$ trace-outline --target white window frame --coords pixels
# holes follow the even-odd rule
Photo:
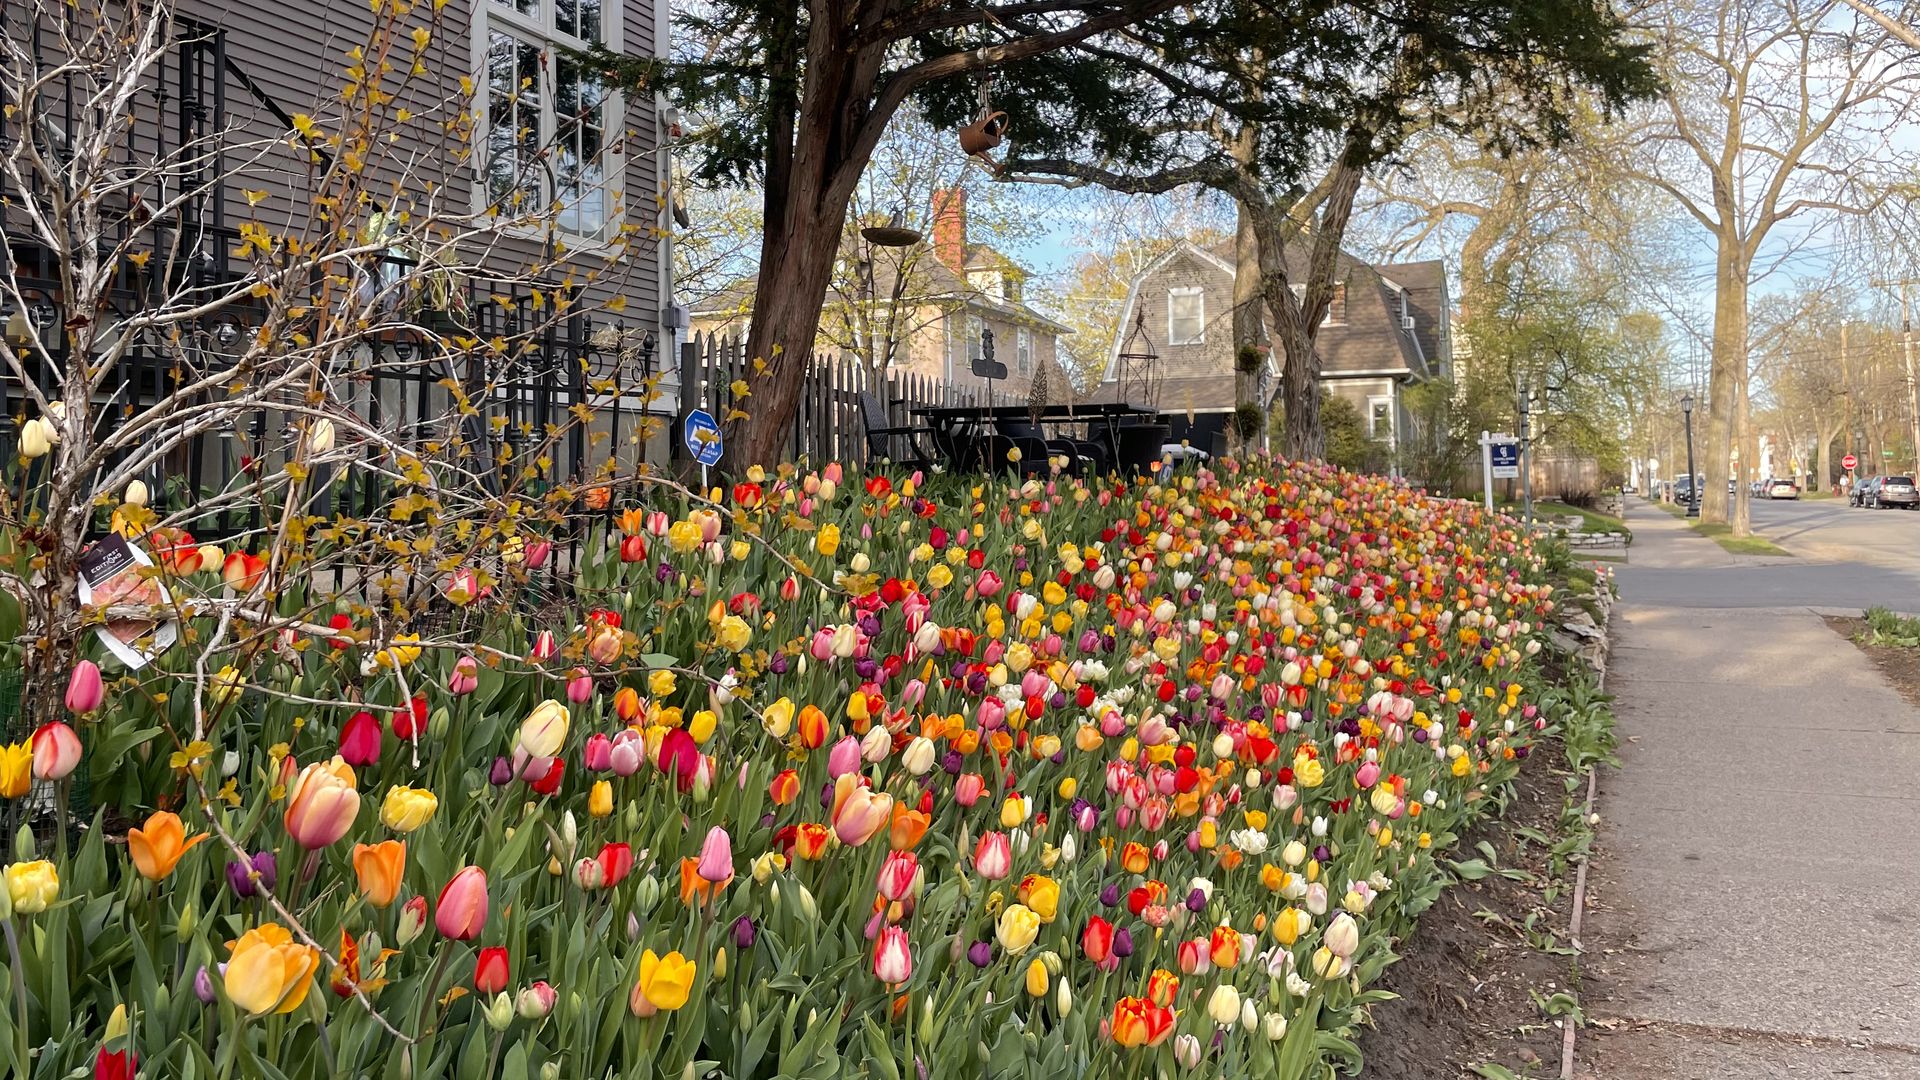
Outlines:
[[[1384,440],[1391,444],[1397,435],[1397,413],[1392,395],[1372,395],[1367,398],[1367,420],[1368,438],[1376,440]],[[1387,406],[1386,423],[1386,430],[1384,434],[1378,430],[1375,421],[1375,407],[1382,404]]]
[[[556,0],[536,0],[537,14],[521,14],[513,0],[473,0],[470,41],[473,70],[472,202],[476,213],[484,213],[492,203],[487,166],[490,107],[489,57],[493,32],[500,31],[541,49],[539,146],[553,147],[559,123],[555,109],[554,78],[557,65],[556,45],[584,49],[593,43],[556,28]],[[536,214],[556,218],[555,230],[576,248],[609,247],[617,237],[626,218],[625,187],[627,158],[625,152],[626,100],[617,90],[606,89],[602,121],[602,143],[604,216],[598,231],[582,233],[558,227],[558,211],[551,211],[553,192],[544,190],[545,203]],[[601,43],[614,53],[622,52],[625,5],[644,0],[601,0]]]
[[[1344,326],[1348,324],[1346,305],[1346,282],[1334,282],[1330,292],[1328,308],[1320,326]],[[1291,283],[1289,287],[1293,294],[1297,304],[1304,306],[1306,286],[1302,283]],[[1340,318],[1334,319],[1335,299],[1340,300]]]
[[[1167,289],[1167,341],[1170,346],[1200,345],[1205,343],[1206,331],[1206,311],[1205,288],[1197,286],[1174,286]],[[1175,308],[1176,298],[1189,298],[1197,300],[1198,309],[1194,318],[1196,326],[1194,336],[1183,338],[1177,329]]]
[[[1016,333],[1016,348],[1017,374],[1029,375],[1033,372],[1034,358],[1034,342],[1031,328],[1019,327]]]

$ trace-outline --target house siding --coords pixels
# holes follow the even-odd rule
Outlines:
[[[317,0],[311,3],[276,3],[265,0],[181,0],[179,14],[225,30],[228,58],[264,95],[288,114],[308,113],[324,124],[336,111],[349,51],[365,43],[376,18],[366,0]],[[618,320],[631,327],[657,329],[663,301],[658,118],[654,99],[637,95],[624,103],[621,219],[642,237],[619,264],[581,252],[577,265],[598,272],[601,280],[586,287],[582,301],[592,307],[620,295],[627,303]],[[280,120],[232,75],[226,76],[225,101],[232,142],[250,144],[246,154],[229,153],[225,213],[228,225],[256,220],[276,232],[302,231],[320,179],[319,170],[286,142]],[[406,90],[398,102],[420,114],[406,129],[424,138],[440,134],[440,123],[427,119],[435,108],[475,108],[471,100],[459,101],[461,75],[474,75],[473,0],[449,0],[425,57],[432,78]],[[391,182],[401,179],[403,160],[412,174],[402,193],[424,199],[429,183],[445,194],[444,211],[470,212],[475,160],[454,161],[463,142],[449,134],[443,147],[430,143],[397,151],[394,163],[376,163],[373,175]],[[652,0],[625,0],[619,42],[627,54],[651,54],[655,47],[655,12]],[[542,243],[535,237],[509,236],[492,245],[481,261],[508,272],[539,260]],[[403,38],[395,53],[395,67],[402,68],[412,45]],[[246,189],[269,193],[255,205],[247,203]]]
[[[1159,362],[1162,391],[1158,405],[1170,413],[1221,411],[1234,406],[1232,311],[1233,275],[1229,260],[1218,253],[1182,245],[1136,281],[1105,379],[1110,394],[1119,377],[1117,354],[1126,350],[1137,319],[1143,316]],[[1416,318],[1412,334],[1401,327],[1403,287],[1373,267],[1343,254],[1337,264],[1335,282],[1346,290],[1344,319],[1324,323],[1315,337],[1326,389],[1351,399],[1364,413],[1367,397],[1384,393],[1395,398],[1397,415],[1404,411],[1399,402],[1399,384],[1443,370],[1447,340],[1443,317],[1437,330],[1427,327],[1439,356],[1423,356],[1415,337],[1423,332],[1422,319],[1436,319],[1432,309],[1446,310],[1444,275],[1437,264],[1409,264],[1422,270],[1426,292],[1406,290],[1408,311]],[[1205,340],[1194,345],[1171,345],[1167,339],[1171,290],[1198,287],[1205,299]],[[1388,391],[1359,389],[1386,386]]]

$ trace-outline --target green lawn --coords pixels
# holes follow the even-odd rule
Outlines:
[[[1728,552],[1738,554],[1780,556],[1791,556],[1790,552],[1761,536],[1753,535],[1743,538],[1736,538],[1731,535],[1731,527],[1724,524],[1709,524],[1701,522],[1692,522],[1689,527],[1695,532],[1712,539]],[[1686,506],[1681,503],[1655,503],[1654,505],[1677,518],[1685,519]]]
[[[1578,531],[1591,532],[1618,532],[1624,534],[1630,545],[1632,537],[1631,531],[1621,519],[1551,500],[1536,500],[1534,504],[1536,517],[1555,517],[1578,516],[1583,520]],[[1523,511],[1523,506],[1518,503],[1500,502],[1499,506],[1503,511],[1519,516]]]
[[[1713,540],[1729,553],[1740,554],[1776,556],[1789,556],[1791,553],[1758,534],[1742,538],[1731,536],[1731,525],[1697,522],[1689,526],[1692,530]]]

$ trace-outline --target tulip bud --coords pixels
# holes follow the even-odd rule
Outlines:
[[[514,1002],[506,992],[500,991],[489,1003],[484,1012],[485,1020],[489,1027],[496,1031],[503,1031],[511,1024],[515,1014]]]
[[[545,980],[536,982],[520,991],[516,1000],[516,1011],[521,1018],[531,1021],[543,1019],[552,1012],[558,994]]]
[[[136,479],[129,482],[123,496],[123,502],[128,505],[139,507],[147,507],[150,496],[147,485],[142,480]]]
[[[425,896],[415,896],[403,906],[396,931],[396,939],[399,946],[404,948],[424,931],[427,921],[427,902]]]
[[[21,457],[27,459],[36,459],[49,453],[56,438],[54,430],[45,420],[38,418],[26,420],[21,429],[18,450]]]
[[[329,419],[323,417],[315,420],[309,425],[307,436],[307,449],[309,457],[327,454],[334,447],[336,435],[334,425]]]

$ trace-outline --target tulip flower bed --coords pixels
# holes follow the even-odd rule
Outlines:
[[[0,1057],[9,1075],[606,1077],[1146,1076],[1204,1067],[1210,1076],[1323,1077],[1343,1057],[1394,944],[1443,884],[1433,859],[1519,769],[1540,732],[1536,634],[1553,596],[1529,541],[1477,508],[1319,466],[1227,463],[1162,482],[1001,482],[809,473],[755,476],[713,503],[675,494],[604,520],[564,613],[515,603],[543,549],[535,536],[502,534],[443,590],[444,620],[397,621],[388,605],[284,593],[256,632],[207,657],[209,612],[186,620],[180,645],[143,672],[75,673],[71,721],[0,755],[0,792],[19,816],[38,777],[53,804],[78,764],[103,808],[76,843],[22,826],[6,870]],[[220,592],[211,573],[161,560],[176,593]]]

